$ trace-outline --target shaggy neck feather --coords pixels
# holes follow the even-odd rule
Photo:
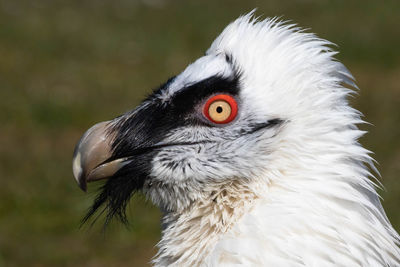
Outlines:
[[[253,207],[253,203],[259,198],[245,183],[233,182],[228,184],[220,185],[218,189],[209,193],[207,198],[201,200],[194,203],[182,212],[171,212],[165,215],[163,220],[165,227],[162,239],[158,245],[159,251],[153,263],[158,266],[169,266],[173,265],[182,266],[199,266],[207,256],[221,237],[224,234],[247,212]]]
[[[294,141],[286,139],[275,156],[276,162],[271,162],[269,166],[279,166],[275,169],[266,171],[264,178],[251,181],[233,182],[222,186],[210,193],[208,197],[194,203],[182,212],[168,213],[164,218],[165,227],[162,239],[158,245],[160,249],[154,261],[155,266],[215,266],[229,264],[284,266],[339,266],[392,266],[399,264],[400,252],[395,242],[397,235],[386,218],[372,183],[367,177],[369,173],[363,162],[370,161],[369,155],[356,142],[342,150],[357,152],[358,160],[355,155],[335,155],[332,151],[317,157],[318,151],[309,151],[314,143],[308,142],[306,147],[300,143],[293,149]],[[326,142],[326,151],[340,148],[336,142]],[[306,149],[309,156],[299,163],[297,155],[305,153]],[[285,142],[292,147],[285,151]],[[315,142],[320,142],[316,137]]]

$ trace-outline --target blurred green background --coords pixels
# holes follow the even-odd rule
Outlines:
[[[71,159],[74,146],[81,134],[94,123],[112,118],[134,107],[152,89],[172,75],[180,72],[190,62],[201,56],[221,30],[231,21],[240,15],[258,7],[257,15],[278,16],[288,19],[337,44],[340,51],[338,57],[353,73],[361,90],[359,95],[351,100],[372,124],[361,127],[370,132],[360,141],[369,149],[375,152],[386,191],[381,192],[388,215],[396,229],[400,230],[400,6],[399,0],[377,1],[370,0],[350,1],[346,0],[240,1],[226,1],[119,0],[115,1],[98,0],[68,1],[50,0],[44,1],[0,0],[0,262],[0,266],[146,266],[156,251],[154,247],[160,235],[160,214],[156,208],[139,197],[134,199],[130,208],[131,225],[128,229],[116,222],[103,234],[101,222],[92,227],[79,228],[80,220],[93,199],[96,186],[92,186],[89,194],[81,193],[73,178],[71,168]]]

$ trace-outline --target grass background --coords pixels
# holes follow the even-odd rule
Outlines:
[[[136,106],[145,94],[172,75],[180,72],[190,62],[201,56],[225,25],[240,15],[258,7],[257,15],[282,16],[337,44],[340,51],[338,57],[353,73],[361,90],[360,95],[350,101],[365,114],[365,119],[373,124],[361,126],[370,132],[360,141],[369,149],[375,152],[386,191],[381,192],[388,215],[396,229],[400,230],[400,43],[400,5],[398,0],[377,1],[369,0],[341,0],[193,1],[149,0],[74,0],[66,1],[54,0],[22,1],[0,0],[0,266],[145,266],[156,251],[154,247],[160,235],[160,214],[157,209],[139,197],[134,199],[130,208],[131,227],[127,229],[116,223],[104,234],[100,224],[79,229],[80,220],[93,199],[94,185],[86,196],[81,192],[72,177],[71,159],[74,146],[83,132],[94,123],[112,118]]]

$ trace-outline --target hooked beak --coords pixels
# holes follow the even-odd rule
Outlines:
[[[97,124],[90,128],[81,138],[75,148],[73,158],[73,174],[78,184],[83,191],[87,191],[87,182],[90,182],[109,178],[115,174],[118,170],[129,162],[126,158],[122,158],[106,162],[112,155],[112,146],[113,137],[108,130],[111,122],[109,121],[105,121]]]

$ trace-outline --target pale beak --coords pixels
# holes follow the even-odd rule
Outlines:
[[[81,138],[75,148],[73,159],[73,174],[80,187],[83,191],[86,191],[88,182],[109,178],[117,172],[122,167],[128,163],[127,159],[123,158],[107,162],[112,156],[112,146],[113,137],[110,133],[109,128],[111,121],[105,121],[97,124],[90,128]]]

